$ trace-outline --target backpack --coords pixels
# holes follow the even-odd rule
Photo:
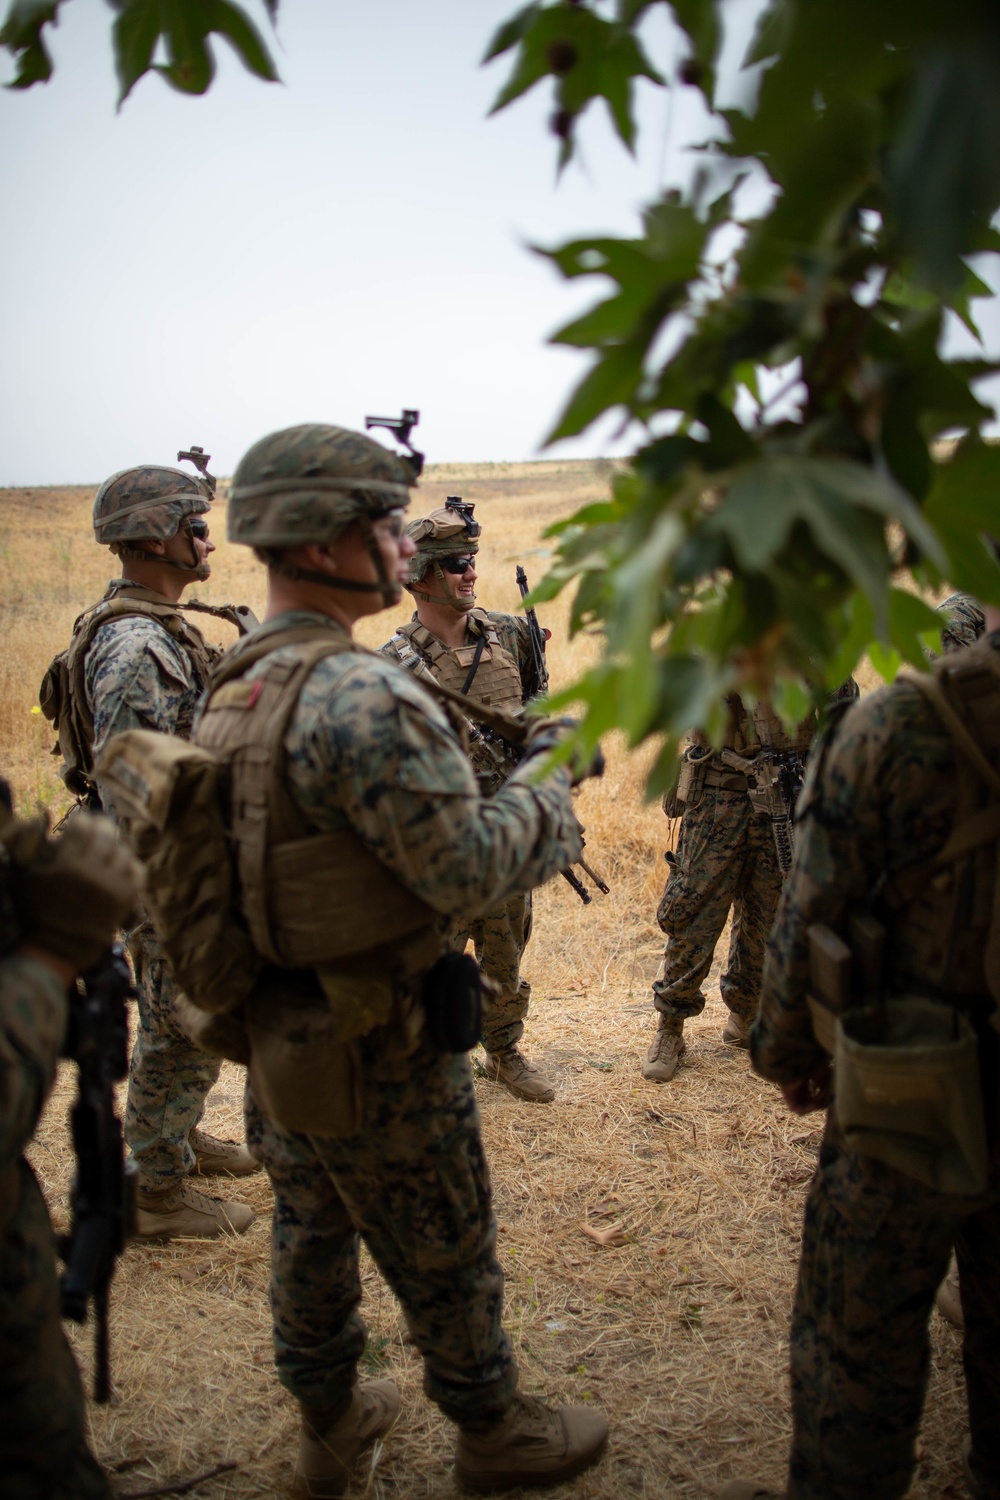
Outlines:
[[[55,726],[58,738],[51,752],[64,758],[60,773],[69,790],[80,798],[99,803],[93,778],[94,720],[87,700],[85,676],[87,654],[98,630],[109,621],[138,616],[153,619],[169,633],[189,657],[198,680],[204,685],[222,652],[205,641],[200,631],[185,619],[183,610],[196,610],[228,620],[244,635],[256,622],[251,610],[241,606],[209,606],[195,601],[182,607],[137,584],[113,592],[81,614],[75,621],[70,646],[51,660],[39,688],[39,705],[46,718]]]

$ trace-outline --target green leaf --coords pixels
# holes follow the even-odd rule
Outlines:
[[[230,43],[247,70],[265,81],[273,82],[278,81],[278,75],[271,57],[260,33],[247,14],[230,0],[209,0],[205,6],[211,23],[211,30],[225,37]]]
[[[603,413],[619,405],[629,406],[642,378],[642,350],[637,350],[630,344],[611,347],[600,357],[574,391],[556,425],[545,440],[547,446],[565,437],[579,434]]]
[[[889,637],[892,645],[903,660],[923,668],[926,661],[920,636],[929,631],[939,635],[941,626],[940,617],[922,600],[914,594],[902,589],[891,589],[889,599]]]
[[[120,85],[118,103],[119,109],[138,80],[151,69],[153,57],[160,34],[160,9],[158,0],[133,0],[122,7],[112,29],[116,68]]]
[[[278,76],[262,36],[243,9],[227,0],[115,0],[119,15],[112,29],[120,87],[119,108],[141,76],[154,69],[179,91],[194,94],[205,93],[212,81],[216,67],[207,40],[213,33],[225,37],[248,70],[266,81],[277,81]],[[166,41],[169,62],[163,67],[152,62],[161,37]]]
[[[717,62],[722,40],[722,34],[715,0],[670,0],[670,5],[678,24],[686,34],[692,46],[692,57],[687,64],[691,81],[695,81],[709,102],[713,99]]]
[[[528,34],[535,19],[542,7],[537,1],[527,5],[499,27],[491,40],[480,64],[484,65],[514,46]]]
[[[992,45],[940,44],[918,60],[909,106],[889,159],[888,177],[901,230],[927,286],[948,291],[961,285],[965,270],[961,257],[973,248],[975,221],[990,218],[996,210],[1000,186],[1000,155],[995,147],[1000,134],[1000,60],[994,35]]]
[[[631,101],[633,80],[639,76],[663,85],[663,79],[630,29],[617,21],[607,21],[586,6],[559,4],[528,7],[503,26],[491,42],[485,61],[516,44],[518,48],[510,76],[493,103],[490,113],[497,113],[549,75],[557,80],[557,107],[567,127],[562,130],[562,160],[568,159],[573,149],[572,123],[596,97],[604,97],[619,138],[631,150],[635,131]]]
[[[17,63],[16,76],[4,86],[22,91],[40,82],[47,82],[53,72],[51,59],[43,39],[43,27],[58,24],[58,9],[63,0],[12,0],[0,32],[0,44],[13,55]]]

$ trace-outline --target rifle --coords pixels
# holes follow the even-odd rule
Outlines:
[[[755,811],[765,815],[770,819],[779,866],[783,877],[791,868],[794,850],[793,821],[796,802],[803,782],[804,770],[800,755],[795,751],[766,746],[752,759],[746,758],[729,749],[720,750],[720,759],[727,765],[746,775],[748,797]]]
[[[95,1319],[94,1400],[106,1404],[111,1391],[108,1326],[109,1293],[115,1265],[133,1228],[135,1165],[125,1162],[122,1128],[115,1111],[114,1085],[128,1074],[127,998],[136,994],[122,945],[115,943],[100,962],[71,989],[69,1024],[62,1055],[78,1064],[78,1090],[70,1115],[76,1170],[71,1190],[71,1224],[68,1234],[59,1238],[58,1249],[65,1266],[60,1282],[61,1316],[82,1324],[87,1320],[88,1304],[93,1302]]]
[[[538,693],[543,694],[548,691],[549,679],[545,656],[546,634],[540,625],[534,607],[525,608],[525,615],[528,625],[532,655],[538,681]],[[516,567],[515,579],[523,601],[530,592],[525,571],[519,563]]]

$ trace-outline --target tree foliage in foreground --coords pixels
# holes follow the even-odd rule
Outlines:
[[[225,37],[249,71],[266,81],[277,81],[275,66],[263,38],[243,7],[228,0],[106,0],[116,17],[112,26],[112,45],[120,88],[119,107],[143,75],[156,71],[177,90],[192,94],[205,94],[213,80],[216,67],[209,39],[214,35]],[[7,87],[23,89],[48,81],[54,69],[47,45],[46,28],[58,25],[59,11],[69,0],[12,0],[0,32],[0,43],[14,56],[18,71]],[[274,21],[279,0],[263,0],[269,15]],[[153,62],[161,46],[167,59],[162,63]]]
[[[990,291],[969,266],[970,255],[1000,249],[991,221],[1000,204],[1000,10],[965,0],[770,0],[746,60],[762,74],[755,100],[745,110],[718,107],[716,89],[724,8],[719,0],[668,0],[687,49],[665,86],[700,88],[719,128],[686,189],[648,205],[635,238],[584,238],[544,252],[565,279],[602,277],[605,295],[553,341],[592,351],[591,366],[570,397],[548,441],[579,435],[608,412],[642,424],[648,437],[614,481],[612,497],[551,528],[559,540],[553,567],[535,593],[543,600],[574,584],[573,629],[593,628],[605,636],[604,657],[561,700],[586,703],[585,740],[620,727],[633,747],[657,732],[667,737],[650,790],[670,781],[678,737],[697,724],[718,729],[727,692],[769,693],[791,721],[843,680],[866,650],[887,676],[904,660],[923,665],[922,640],[941,623],[903,582],[908,574],[924,589],[949,584],[1000,605],[1000,570],[982,535],[1000,529],[1000,450],[980,437],[993,412],[975,395],[975,381],[998,368],[984,358],[944,359],[940,348],[948,309],[978,337],[969,301]],[[553,79],[561,164],[573,157],[575,123],[594,100],[604,99],[617,135],[631,149],[633,83],[664,76],[644,51],[640,27],[661,0],[529,4],[499,30],[485,59],[513,53],[513,69],[493,108],[502,108],[545,78]],[[771,189],[764,211],[742,218],[745,176],[765,177]],[[947,433],[961,437],[945,462],[934,462],[933,445]],[[785,389],[768,398],[765,372],[785,372]]]
[[[664,735],[651,788],[670,780],[678,737],[694,726],[718,728],[726,693],[771,694],[790,720],[843,679],[866,650],[887,676],[904,660],[923,665],[922,641],[939,623],[904,582],[930,589],[948,583],[1000,605],[1000,570],[982,534],[1000,531],[1000,450],[980,437],[993,413],[976,395],[974,382],[998,368],[985,358],[944,359],[941,336],[950,311],[978,338],[970,302],[989,291],[969,264],[976,252],[1000,250],[993,218],[1000,207],[1000,6],[983,0],[766,0],[746,64],[762,75],[754,100],[744,108],[722,108],[716,98],[724,0],[533,0],[498,30],[485,60],[512,54],[513,69],[493,108],[503,108],[546,78],[552,81],[561,166],[573,158],[577,122],[593,101],[603,99],[618,137],[633,149],[635,80],[701,91],[718,127],[686,189],[648,205],[635,238],[586,238],[544,252],[565,278],[603,277],[607,294],[555,340],[593,352],[593,360],[550,435],[550,441],[582,433],[608,412],[640,424],[648,436],[602,502],[558,525],[556,561],[535,595],[544,600],[573,584],[572,628],[599,630],[606,642],[602,661],[561,697],[586,703],[585,741],[620,727],[633,745]],[[108,0],[121,96],[150,70],[185,92],[203,93],[213,79],[212,35],[225,36],[249,69],[265,80],[277,76],[267,48],[243,7],[228,0]],[[27,88],[52,74],[45,36],[66,0],[11,0],[0,38],[18,64],[12,87]],[[669,70],[657,66],[645,49],[645,23],[665,4],[686,38],[686,55]],[[746,177],[770,184],[766,210],[746,214]],[[959,435],[945,462],[933,459],[937,440]],[[263,0],[273,22],[279,0]]]

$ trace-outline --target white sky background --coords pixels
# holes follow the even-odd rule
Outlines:
[[[118,115],[110,40],[111,11],[98,0],[73,0],[50,39],[57,70],[51,83],[23,93],[0,91],[0,191],[5,223],[0,242],[0,484],[94,483],[114,470],[144,461],[173,462],[178,448],[201,442],[214,456],[213,470],[228,474],[250,443],[274,428],[312,419],[361,427],[365,413],[421,409],[415,441],[431,461],[517,460],[534,456],[590,356],[545,345],[547,335],[603,292],[604,280],[565,283],[526,243],[555,244],[593,232],[634,233],[639,207],[693,169],[684,144],[703,138],[708,124],[696,90],[639,86],[640,151],[635,163],[614,138],[602,103],[592,106],[581,133],[582,159],[555,181],[556,142],[547,129],[552,87],[547,82],[492,120],[486,114],[511,65],[505,57],[485,69],[477,65],[496,26],[517,8],[518,0],[283,0],[276,40],[257,0],[246,0],[277,59],[282,85],[266,85],[245,72],[225,42],[215,42],[218,76],[208,96],[187,98],[154,77],[143,78]],[[653,60],[670,72],[678,41],[657,7],[646,32]],[[623,450],[611,423],[551,452],[590,455]],[[729,0],[734,56],[741,52],[758,0]]]

